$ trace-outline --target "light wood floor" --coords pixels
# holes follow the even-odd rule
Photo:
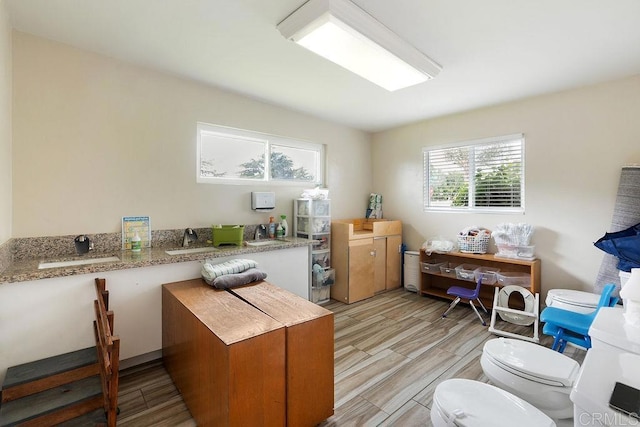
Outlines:
[[[333,301],[324,306],[335,313],[335,414],[319,426],[430,426],[429,415],[433,391],[438,383],[449,378],[467,378],[487,382],[480,366],[479,359],[484,343],[495,335],[490,334],[467,305],[460,303],[447,318],[442,319],[441,315],[448,305],[447,301],[423,297],[400,289],[385,293],[359,303],[348,305]],[[118,426],[192,426],[196,425],[160,360],[121,371]],[[532,327],[523,327],[499,322],[496,327],[531,335]],[[568,347],[564,353],[581,363],[585,352]],[[552,340],[542,335],[542,345],[550,346]],[[484,316],[489,325],[489,316]]]

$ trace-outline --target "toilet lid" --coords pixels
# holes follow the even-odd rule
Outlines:
[[[588,292],[566,289],[553,289],[548,292],[546,302],[547,306],[551,306],[553,300],[566,304],[595,309],[599,303],[600,295]]]
[[[452,418],[456,419],[453,425],[461,427],[512,427],[516,425],[520,427],[536,427],[555,426],[554,422],[545,414],[527,402],[501,389],[485,383],[464,379],[451,379],[441,382],[436,388],[433,398],[432,410],[437,410],[443,419],[448,420]]]
[[[576,361],[562,354],[540,345],[524,341],[506,338],[498,338],[487,341],[484,346],[483,354],[500,367],[516,375],[536,382],[553,386],[564,387],[572,386],[578,374],[580,366]]]

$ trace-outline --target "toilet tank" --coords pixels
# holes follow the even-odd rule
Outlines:
[[[593,347],[588,351],[583,363],[577,380],[570,394],[570,398],[574,405],[574,426],[631,426],[639,424],[638,420],[609,407],[609,400],[616,382],[621,382],[635,388],[640,389],[640,355],[628,353],[602,348]],[[603,367],[606,367],[606,374],[603,374]]]
[[[624,309],[619,306],[614,307],[602,307],[598,312],[589,330],[589,334],[592,342],[592,348],[606,348],[615,350],[619,352],[627,352],[640,355],[640,328],[627,324],[624,317]]]

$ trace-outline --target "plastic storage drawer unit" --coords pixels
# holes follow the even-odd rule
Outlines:
[[[430,260],[432,261],[422,262],[420,263],[421,269],[421,271],[425,273],[429,273],[433,274],[440,273],[440,267],[446,264],[445,262],[441,262],[434,260]]]
[[[486,284],[488,285],[496,283],[497,279],[497,275],[496,273],[500,271],[500,269],[491,267],[478,267],[474,272],[475,278],[476,283],[482,274],[482,284]]]
[[[455,268],[458,264],[447,262],[440,266],[440,271],[441,275],[449,277],[456,277],[456,272]]]
[[[530,274],[519,272],[499,272],[495,275],[497,276],[498,284],[502,286],[513,285],[517,285],[523,287],[530,287],[531,283],[531,278]]]
[[[479,268],[480,266],[472,264],[462,264],[455,268],[456,273],[456,277],[461,280],[471,281],[475,281],[475,270]]]

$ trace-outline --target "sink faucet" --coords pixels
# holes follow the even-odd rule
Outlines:
[[[254,240],[260,240],[261,238],[261,230],[265,230],[265,235],[266,233],[266,226],[262,224],[261,224],[257,226],[255,231]]]
[[[81,255],[85,254],[94,248],[94,244],[90,240],[88,236],[84,235],[80,235],[74,238],[74,243],[77,253]]]
[[[191,228],[186,228],[184,232],[182,246],[187,248],[190,242],[195,242],[197,239],[197,235],[195,231]]]

